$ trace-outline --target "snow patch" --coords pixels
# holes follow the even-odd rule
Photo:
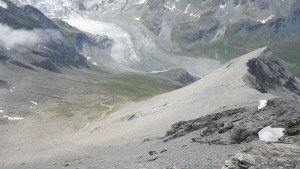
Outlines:
[[[25,118],[16,117],[18,116],[14,117],[10,117],[6,115],[3,116],[3,117],[8,119],[9,120],[15,121],[18,120],[23,120]]]
[[[264,127],[266,128],[261,129],[258,133],[259,137],[259,141],[260,140],[267,142],[273,142],[278,141],[278,139],[282,137],[283,135],[284,137],[284,132],[283,134],[284,128],[272,128],[269,126]]]
[[[220,8],[223,9],[226,7],[226,3],[225,5],[220,5]]]
[[[142,18],[138,17],[133,17],[134,20],[140,20]]]
[[[151,74],[160,73],[169,71],[167,70],[160,70],[158,71],[151,71]]]
[[[173,11],[175,8],[176,10],[176,7],[174,3],[171,7],[170,7],[166,5],[165,7],[170,10]]]
[[[38,103],[34,101],[30,101],[31,103],[37,106],[38,104]]]
[[[11,87],[10,90],[12,92],[14,92],[15,88],[16,87]]]
[[[234,8],[236,9],[240,7],[240,4],[239,4]]]
[[[263,109],[265,107],[266,107],[268,100],[259,100],[259,103],[258,110]]]
[[[223,28],[218,29],[218,31],[214,37],[210,42],[211,43],[212,43],[223,37],[225,33],[226,29],[226,27],[221,27]]]
[[[195,17],[201,18],[199,17],[201,17],[200,14],[195,14],[191,13],[190,16]]]
[[[257,20],[257,21],[262,23],[265,24],[266,22],[274,17],[274,15],[272,15],[267,18],[263,20]]]
[[[142,0],[136,3],[134,3],[140,5],[146,3],[146,0]]]
[[[188,13],[188,10],[191,4],[189,4],[186,8],[184,13]]]
[[[5,110],[0,110],[0,113],[3,113],[4,111]]]

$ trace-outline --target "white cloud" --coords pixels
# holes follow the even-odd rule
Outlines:
[[[51,30],[36,29],[30,30],[18,29],[14,29],[6,25],[0,24],[0,46],[2,46],[6,48],[13,48],[17,46],[30,46],[35,45],[39,43],[45,43],[52,39],[57,39],[61,38],[61,35],[59,31]]]
[[[4,1],[0,0],[0,7],[7,9],[8,6],[7,5]]]

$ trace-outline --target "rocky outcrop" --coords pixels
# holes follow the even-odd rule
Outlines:
[[[11,86],[7,81],[1,80],[0,81],[0,90],[1,88],[8,89],[8,91],[11,87]]]
[[[220,144],[239,144],[245,142],[250,142],[258,139],[258,131],[268,125],[275,127],[285,128],[286,137],[292,137],[294,140],[299,135],[300,129],[300,109],[299,102],[294,100],[274,99],[275,100],[270,100],[265,108],[261,110],[257,110],[257,108],[248,109],[242,108],[229,110],[214,114],[201,117],[197,119],[188,121],[182,121],[174,124],[164,137],[164,141],[169,141],[186,135],[193,132],[194,136],[191,141],[197,143]]]
[[[183,85],[184,86],[188,85],[194,82],[198,79],[190,74],[190,73],[183,69],[174,69],[166,72],[158,73],[158,74],[163,76],[171,80],[179,83]]]
[[[291,144],[274,143],[272,144],[264,144],[252,147],[246,150],[241,153],[238,153],[230,157],[230,159],[225,161],[225,164],[222,169],[245,169],[252,168],[250,169],[271,168],[283,168],[296,169],[300,167],[300,150],[299,146]]]
[[[279,61],[269,49],[267,49],[258,57],[252,59],[247,62],[248,70],[250,74],[245,77],[245,81],[251,86],[257,90],[263,93],[269,93],[274,94],[280,96],[287,96],[286,92],[292,95],[296,98],[300,96],[300,85],[299,80],[290,73],[281,65]]]

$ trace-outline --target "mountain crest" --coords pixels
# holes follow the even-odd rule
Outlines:
[[[263,93],[269,93],[277,95],[285,95],[288,93],[296,96],[293,97],[300,97],[300,85],[298,79],[295,77],[284,68],[280,62],[274,55],[269,47],[266,47],[264,51],[257,57],[251,59],[247,62],[248,70],[249,74],[245,77],[246,82],[247,80],[251,86],[257,90]]]

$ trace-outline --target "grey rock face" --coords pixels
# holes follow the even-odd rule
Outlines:
[[[194,120],[186,121],[182,121],[174,124],[170,130],[166,134],[163,141],[169,141],[193,132],[196,136],[190,141],[199,143],[220,144],[238,144],[246,142],[250,142],[258,139],[258,131],[269,124],[273,127],[281,127],[286,129],[286,136],[296,136],[299,132],[299,126],[300,118],[299,120],[300,109],[299,102],[294,100],[275,99],[268,102],[267,106],[262,110],[257,110],[257,108],[249,109],[244,109],[244,108],[229,110],[214,114],[205,116]]]
[[[6,89],[10,89],[11,87],[11,86],[7,81],[1,80],[0,81],[0,90],[2,88]]]
[[[254,156],[249,154],[242,153],[238,153],[236,154],[232,157],[231,161],[228,161],[226,165],[225,164],[224,168],[226,167],[228,169],[235,169],[244,168],[248,168],[256,163],[256,160]]]
[[[106,49],[112,46],[113,41],[112,40],[108,38],[109,37],[105,35],[103,36],[96,36],[96,37],[91,39],[90,41],[91,45],[96,46],[101,49]]]
[[[188,85],[196,81],[197,79],[197,78],[192,76],[190,73],[183,69],[174,69],[166,72],[160,73],[158,73],[158,74],[163,76],[169,79],[177,82],[183,85],[184,86]]]
[[[266,51],[262,55],[256,58],[250,60],[247,64],[249,68],[248,70],[251,75],[245,77],[245,81],[246,81],[254,88],[261,92],[266,93],[271,93],[276,95],[280,95],[287,92],[293,94],[291,95],[296,95],[296,98],[300,96],[300,85],[298,80],[290,73],[286,71],[284,67],[280,64],[278,59],[274,57],[272,52],[270,51]]]
[[[271,144],[265,144],[254,146],[248,149],[241,153],[238,153],[230,157],[230,159],[225,161],[225,166],[224,164],[223,168],[232,169],[245,169],[252,168],[250,169],[271,168],[277,168],[281,169],[285,168],[294,169],[299,168],[300,166],[299,167],[300,159],[299,161],[300,151],[299,147],[300,146],[288,144],[275,143]]]

